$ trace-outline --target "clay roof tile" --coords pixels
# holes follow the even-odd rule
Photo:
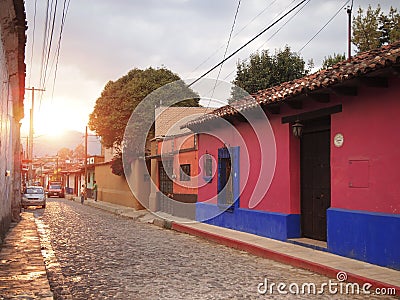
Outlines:
[[[282,101],[289,97],[298,95],[306,92],[310,90],[314,91],[320,88],[325,88],[344,81],[349,80],[355,77],[365,75],[370,72],[400,63],[400,40],[380,48],[361,53],[349,60],[342,61],[328,68],[306,76],[302,78],[283,83],[277,86],[256,92],[252,96],[255,101],[259,103],[269,104]],[[254,106],[254,100],[244,98],[239,106],[235,104],[235,109],[229,106],[217,109],[210,113],[199,118],[189,122],[187,126],[201,123],[219,116],[223,117],[227,115],[233,115],[238,113],[242,110]]]

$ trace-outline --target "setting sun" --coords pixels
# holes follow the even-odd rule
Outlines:
[[[34,135],[46,135],[53,136],[62,135],[67,129],[68,123],[65,119],[65,116],[60,116],[50,111],[49,113],[45,112],[40,112],[34,116]]]
[[[34,136],[40,136],[44,135],[51,136],[59,136],[69,130],[74,130],[84,132],[88,119],[87,115],[78,108],[66,104],[66,101],[52,101],[46,100],[40,105],[35,103],[34,120]],[[25,108],[25,116],[22,122],[22,128],[21,126],[22,135],[29,135],[30,111],[30,107],[28,104]]]

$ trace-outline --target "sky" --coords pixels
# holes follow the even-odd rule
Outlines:
[[[45,88],[45,92],[35,92],[34,121],[35,135],[56,135],[65,130],[84,131],[96,101],[108,81],[115,81],[133,68],[165,67],[176,73],[183,79],[195,79],[223,59],[238,3],[232,0],[71,0],[63,29],[58,64],[56,64],[56,52],[61,24],[61,15],[64,1],[48,1],[58,3],[51,48],[49,54],[49,61],[46,74],[42,69],[46,8],[46,0],[29,0],[25,2],[28,25],[26,51],[26,87]],[[316,70],[320,67],[324,58],[329,55],[347,52],[347,14],[345,8],[352,1],[342,0],[310,0],[301,10],[297,9],[228,61],[223,64],[219,79],[231,82],[235,78],[236,62],[245,60],[254,52],[268,49],[272,54],[278,49],[282,49],[287,45],[306,61],[313,59]],[[297,4],[301,0],[241,0],[227,55],[231,53],[275,21],[281,15]],[[353,16],[359,7],[367,8],[369,3],[374,9],[379,3],[386,13],[391,5],[396,7],[397,1],[391,0],[380,1],[354,0]],[[22,122],[22,135],[28,133],[32,91],[25,91],[25,117]],[[206,77],[215,79],[218,75],[218,68]],[[41,73],[46,75],[45,87],[40,81]],[[327,26],[315,37],[311,38],[325,25]],[[328,26],[326,23],[337,13]],[[297,52],[307,44],[302,51]]]

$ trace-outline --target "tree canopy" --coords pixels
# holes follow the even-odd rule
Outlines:
[[[73,151],[73,157],[77,159],[84,159],[85,157],[85,148],[83,144],[78,144],[80,145],[77,145]]]
[[[122,77],[115,81],[109,81],[105,86],[101,95],[97,100],[93,111],[90,115],[89,122],[89,128],[102,138],[103,145],[108,148],[113,147],[120,148],[124,135],[125,128],[133,111],[140,102],[153,91],[169,83],[180,80],[179,76],[166,68],[160,68],[158,69],[150,68],[143,70],[135,68]],[[188,99],[177,104],[177,106],[199,106],[199,100],[197,95],[182,83],[179,87],[183,90],[178,92],[185,92],[186,97],[180,99]],[[154,106],[148,109],[148,116],[143,116],[144,119],[154,115]],[[168,103],[162,103],[163,105],[168,106]]]
[[[341,61],[345,60],[346,58],[345,54],[338,54],[334,53],[333,55],[328,55],[328,57],[324,57],[324,59],[322,65],[322,69],[327,69],[327,68],[332,66]]]
[[[238,86],[233,88],[231,101],[238,100],[244,96],[237,87],[242,89],[251,94],[263,89],[265,89],[279,84],[288,81],[303,77],[310,71],[305,68],[305,61],[298,55],[290,50],[290,46],[286,46],[283,50],[280,49],[276,51],[274,55],[270,55],[269,51],[265,50],[251,54],[248,62],[244,61],[238,62],[237,67],[236,77],[232,83]]]
[[[57,154],[60,159],[64,161],[70,159],[73,155],[73,150],[72,150],[68,148],[64,147],[59,150],[58,150]]]
[[[391,7],[388,14],[384,14],[379,4],[375,10],[369,5],[366,11],[359,7],[357,15],[353,17],[352,33],[352,42],[357,48],[359,53],[360,52],[371,50],[396,41],[400,39],[400,15],[395,8]]]

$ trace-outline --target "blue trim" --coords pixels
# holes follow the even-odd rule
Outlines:
[[[344,256],[399,270],[400,270],[400,214],[394,214],[376,213],[370,212],[331,208],[327,210],[328,226],[328,251]]]
[[[239,208],[240,194],[240,149],[239,145],[234,147],[224,148],[218,148],[218,180],[217,184],[218,200],[218,204],[222,209],[226,209],[232,213],[233,209]],[[223,159],[231,159],[232,190],[233,204],[227,208],[226,201],[226,189],[224,189],[226,182],[231,179],[226,178],[226,173],[222,171],[226,170],[226,163]]]
[[[288,239],[287,242],[288,242],[292,244],[298,245],[309,248],[316,250],[322,251],[324,252],[328,252],[328,249],[323,247],[307,243],[301,241]]]
[[[233,180],[232,185],[233,196],[234,206],[235,208],[239,208],[240,198],[240,147],[238,146],[236,147],[232,147],[231,150],[232,155],[233,175]]]
[[[295,238],[300,237],[300,214],[284,214],[280,213],[259,211],[240,208],[235,208],[234,212],[223,211],[216,205],[199,202],[196,205],[196,220],[202,222],[209,224],[232,229],[250,233],[266,237],[285,241],[290,238]]]
[[[208,183],[211,183],[212,182],[212,178],[214,177],[210,176],[203,176],[203,180]]]

